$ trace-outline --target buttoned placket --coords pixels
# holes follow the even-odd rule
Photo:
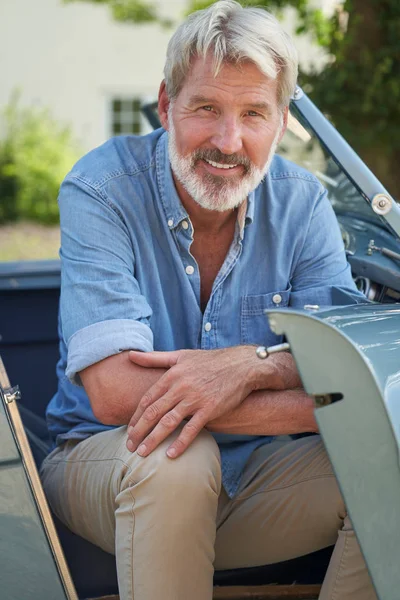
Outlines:
[[[200,344],[202,349],[214,349],[219,347],[218,342],[218,330],[217,325],[222,301],[223,291],[223,284],[239,259],[242,251],[242,236],[237,222],[236,226],[234,238],[224,262],[214,282],[209,300],[203,315],[202,327],[200,339]]]
[[[199,347],[202,349],[213,349],[218,348],[218,335],[217,324],[222,300],[223,288],[223,283],[230,273],[240,256],[242,249],[243,231],[240,230],[237,222],[234,238],[224,262],[214,282],[212,289],[211,294],[201,320],[201,329],[199,335]],[[196,260],[190,251],[190,247],[193,240],[193,229],[189,217],[185,217],[180,223],[176,224],[172,218],[168,219],[167,223],[171,233],[176,237],[186,275],[195,295],[200,311],[200,271]]]
[[[187,279],[192,288],[200,310],[200,274],[198,265],[194,257],[190,252],[190,247],[193,240],[193,228],[188,216],[184,216],[175,228],[173,222],[170,226],[171,232],[175,237]]]

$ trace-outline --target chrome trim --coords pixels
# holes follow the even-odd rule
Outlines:
[[[302,89],[297,85],[293,94],[292,99],[292,100],[296,101],[303,97],[304,93]]]
[[[376,214],[381,215],[386,215],[392,210],[393,204],[393,200],[385,194],[379,193],[373,197],[372,202],[372,208]]]

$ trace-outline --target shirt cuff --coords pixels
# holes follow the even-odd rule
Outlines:
[[[68,358],[66,372],[67,377],[74,385],[83,385],[78,373],[85,368],[106,358],[126,350],[136,350],[146,352],[153,351],[153,334],[149,326],[139,321],[124,319],[114,319],[96,323],[81,329],[72,335],[68,342]]]

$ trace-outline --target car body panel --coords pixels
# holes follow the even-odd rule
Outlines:
[[[344,497],[348,511],[380,600],[397,600],[400,587],[400,572],[396,560],[400,542],[400,475],[399,458],[400,436],[400,306],[372,304],[340,307],[314,313],[283,310],[268,312],[269,323],[274,332],[286,336],[307,392],[316,398],[316,420]],[[343,398],[328,404],[330,395]]]

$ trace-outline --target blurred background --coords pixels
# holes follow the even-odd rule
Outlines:
[[[114,135],[130,133],[143,134],[151,129],[140,111],[141,105],[156,99],[162,75],[166,47],[173,30],[190,11],[210,5],[211,1],[181,0],[11,0],[0,0],[0,261],[58,257],[59,237],[57,199],[58,188],[64,176],[81,155]],[[400,199],[400,0],[259,0],[240,2],[248,5],[263,6],[275,13],[289,32],[294,35],[300,58],[301,71],[299,82],[395,197]]]

